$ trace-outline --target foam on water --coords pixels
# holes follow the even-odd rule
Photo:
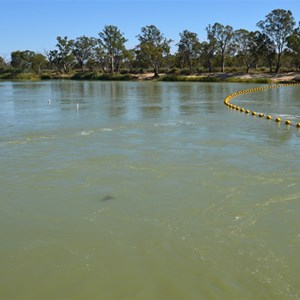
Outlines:
[[[82,131],[81,130],[80,135],[85,136],[92,134],[94,131],[92,130],[88,130],[90,131]]]

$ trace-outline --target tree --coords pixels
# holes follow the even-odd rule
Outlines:
[[[300,22],[299,25],[288,38],[287,46],[292,52],[294,64],[295,63],[299,69],[300,64]]]
[[[105,52],[103,48],[99,43],[98,45],[95,49],[94,55],[94,59],[97,65],[101,68],[103,72],[106,72],[107,66],[107,61]]]
[[[276,57],[276,48],[274,43],[267,35],[257,31],[256,33],[255,31],[255,42],[253,47],[252,52],[256,57],[257,59],[261,58],[266,61],[269,68],[270,73],[274,72],[273,71],[273,64]]]
[[[77,38],[74,42],[72,51],[75,58],[78,64],[82,71],[83,71],[84,65],[88,60],[92,58],[93,54],[94,47],[96,46],[97,42],[95,38],[91,38],[84,36],[82,36]]]
[[[11,53],[11,66],[16,69],[18,69],[23,72],[25,71],[29,71],[31,67],[32,62],[32,58],[33,58],[35,54],[34,52],[29,50],[24,50],[26,51],[15,51]]]
[[[7,64],[3,57],[0,56],[0,72],[2,72],[7,69]]]
[[[60,73],[64,72],[62,70],[61,60],[60,62],[59,54],[58,50],[51,50],[49,51],[45,51],[49,64],[50,68],[53,69],[57,69]]]
[[[199,57],[200,51],[200,43],[196,33],[191,32],[187,30],[184,30],[180,35],[181,38],[178,44],[178,53],[184,64],[187,64],[190,70],[191,73],[195,62],[195,60]]]
[[[39,74],[43,68],[47,66],[48,62],[45,56],[41,54],[28,50],[24,51],[15,51],[11,53],[11,66],[16,69],[18,69],[23,72],[26,71],[34,71],[34,72]]]
[[[237,48],[237,56],[241,58],[243,62],[246,66],[246,73],[248,73],[252,64],[254,63],[256,58],[253,51],[254,50],[255,38],[255,32],[250,32],[244,29],[240,29],[235,31],[234,36],[234,40],[236,44]]]
[[[135,53],[134,49],[128,49],[130,50],[126,50],[126,52],[124,54],[123,62],[123,66],[128,69],[131,69],[133,67],[135,59]]]
[[[153,25],[149,25],[151,26],[146,26],[141,28],[141,33],[137,36],[140,43],[136,48],[137,58],[140,62],[149,65],[153,68],[154,72],[154,77],[158,77],[159,69],[163,62],[164,57],[168,55],[170,51],[170,46],[171,40],[167,40],[157,27]]]
[[[41,54],[38,53],[33,56],[31,60],[31,67],[35,73],[40,74],[43,68],[44,69],[48,64],[48,62],[45,56]]]
[[[212,36],[211,39],[206,42],[207,41],[202,42],[201,45],[201,56],[202,56],[204,60],[204,64],[207,68],[209,72],[212,72],[212,60],[215,54],[216,48],[216,41]]]
[[[70,67],[74,64],[74,56],[72,51],[73,49],[74,42],[73,40],[69,40],[67,36],[63,37],[63,38],[59,36],[57,38],[57,42],[56,46],[58,49],[54,56],[55,59],[60,66],[59,68],[61,71],[61,67],[66,74],[70,71]]]
[[[99,33],[99,43],[105,54],[109,62],[110,73],[113,74],[115,70],[117,73],[119,70],[120,62],[124,56],[124,54],[126,50],[125,44],[127,40],[117,27],[112,25],[109,25],[104,27],[103,31]]]
[[[274,43],[276,50],[277,57],[276,64],[276,73],[278,73],[280,69],[281,58],[286,46],[288,41],[288,37],[292,34],[295,23],[291,10],[275,9],[265,17],[265,20],[260,21],[256,24],[268,38]]]
[[[233,29],[230,25],[225,26],[219,23],[215,23],[213,26],[209,25],[206,29],[208,37],[208,40],[215,40],[218,51],[219,50],[221,58],[221,67],[223,73],[225,70],[225,58],[229,51],[232,44],[233,34]]]

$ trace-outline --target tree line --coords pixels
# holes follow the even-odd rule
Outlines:
[[[177,51],[171,55],[171,39],[167,39],[161,31],[154,25],[142,27],[141,32],[137,35],[138,43],[133,49],[127,49],[125,44],[128,40],[116,25],[106,25],[97,37],[88,37],[84,35],[74,39],[58,36],[55,49],[47,51],[43,54],[28,50],[24,51],[15,51],[11,53],[11,58],[8,63],[0,56],[0,72],[14,71],[19,72],[32,72],[39,74],[49,71],[54,71],[64,75],[76,71],[82,72],[87,71],[94,71],[111,74],[123,72],[138,73],[151,69],[154,73],[154,77],[158,77],[159,72],[171,73],[179,70],[187,75],[197,72],[212,72],[219,71],[224,72],[229,68],[248,72],[252,69],[268,70],[270,72],[278,72],[283,68],[290,70],[298,70],[300,66],[300,22],[297,27],[291,10],[275,9],[256,24],[259,30],[255,31],[249,31],[245,29],[234,30],[230,25],[223,25],[219,23],[209,24],[206,28],[207,40],[201,42],[197,34],[188,30],[179,33],[180,39],[176,45]]]

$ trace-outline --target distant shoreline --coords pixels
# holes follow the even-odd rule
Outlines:
[[[191,75],[185,75],[167,74],[163,73],[159,74],[159,77],[154,77],[153,73],[133,74],[113,74],[115,75],[95,72],[77,72],[79,73],[68,74],[46,73],[39,75],[32,73],[8,73],[0,74],[0,80],[49,80],[54,79],[58,80],[62,79],[73,80],[88,80],[111,81],[154,81],[177,82],[222,82],[257,83],[271,84],[280,83],[291,83],[300,81],[300,72],[293,72],[271,73],[260,72],[246,73],[238,72],[222,73],[218,72],[214,73],[202,73]]]

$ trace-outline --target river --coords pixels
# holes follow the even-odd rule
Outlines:
[[[300,299],[300,217],[300,129],[235,111],[223,105],[223,100],[229,93],[262,85],[257,84],[219,83],[102,82],[96,81],[39,81],[35,82],[0,82],[0,261],[0,299]],[[231,101],[247,108],[300,122],[300,87],[284,87],[239,96]]]

